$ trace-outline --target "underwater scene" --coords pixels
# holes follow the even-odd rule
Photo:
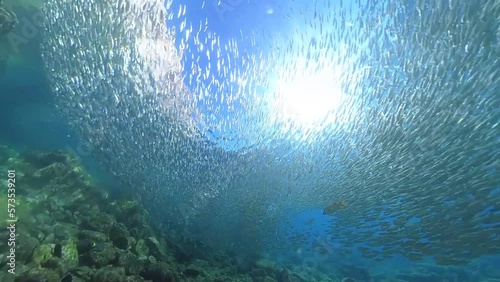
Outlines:
[[[500,0],[199,0],[0,0],[0,282],[169,281],[251,282],[500,282]]]

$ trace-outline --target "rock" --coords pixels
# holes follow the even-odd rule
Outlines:
[[[278,281],[268,276],[266,276],[263,281],[264,282],[278,282]]]
[[[105,242],[108,240],[107,235],[101,232],[90,230],[81,230],[78,235],[78,238],[81,240],[89,240],[95,242]]]
[[[134,227],[129,229],[129,231],[130,235],[136,238],[146,238],[153,235],[153,233],[150,228],[150,226],[146,223],[135,224],[129,223],[128,226],[134,226]]]
[[[85,280],[80,277],[77,276],[71,273],[67,273],[62,277],[60,282],[83,282],[91,280],[89,276],[89,280]]]
[[[38,264],[42,264],[48,261],[53,255],[55,244],[42,244],[35,248],[33,255],[33,262],[37,263]]]
[[[107,205],[102,208],[106,210],[106,206],[110,204],[105,200],[109,198],[109,194],[106,190],[97,188],[97,187],[91,185],[89,180],[85,180],[82,184],[81,195],[81,199],[85,199],[81,203],[81,204],[85,204],[86,202],[91,201],[95,206],[104,204]],[[106,212],[109,214],[117,215],[117,213],[113,212]]]
[[[117,218],[119,221],[125,223],[130,226],[134,226],[134,223],[138,223],[136,222],[132,222],[133,220],[136,216],[136,214],[140,214],[142,209],[138,201],[136,200],[119,200],[114,206],[116,210]]]
[[[226,254],[223,252],[216,252],[212,251],[212,255],[208,259],[211,265],[212,265],[219,268],[224,268],[228,266],[229,265],[235,265],[237,261],[236,259],[230,257]]]
[[[118,255],[118,265],[124,267],[126,275],[136,275],[140,274],[140,272],[144,267],[146,265],[146,261],[145,260],[141,260],[134,254],[129,251],[124,251],[126,252],[120,252]]]
[[[69,172],[69,167],[61,163],[52,163],[50,165],[37,170],[34,172],[32,182],[36,182],[37,184],[44,183],[42,184],[51,183],[60,183],[64,180],[63,176]]]
[[[71,279],[73,280],[69,281],[66,282],[86,282],[91,280],[89,279],[90,280],[85,280],[77,276],[72,276]],[[59,282],[64,282],[66,281],[62,281],[62,280]]]
[[[82,255],[88,255],[88,254],[96,243],[93,241],[89,239],[84,239],[86,240],[79,240],[77,246],[78,252]]]
[[[249,275],[252,279],[252,281],[257,282],[262,282],[265,277],[267,276],[266,272],[262,269],[258,269],[259,268],[255,269],[252,269],[254,270],[250,271]]]
[[[72,278],[73,278],[74,280],[75,276],[85,281],[90,281],[91,278],[94,272],[94,270],[93,270],[87,266],[81,266],[72,271],[73,275],[74,274]]]
[[[32,166],[36,170],[26,175],[26,182],[32,183],[38,185],[51,183],[60,185],[51,186],[50,189],[62,191],[66,191],[60,188],[72,186],[77,188],[78,184],[86,185],[90,184],[88,175],[84,173],[83,169],[76,159],[70,155],[62,151],[53,151],[55,152],[41,153],[36,152],[24,154],[24,160]]]
[[[148,222],[149,216],[148,212],[143,208],[137,208],[133,210],[133,213],[131,213],[129,218],[127,222],[130,226],[148,226]]]
[[[55,221],[54,223],[54,218],[48,214],[45,214],[42,213],[35,215],[35,221],[37,225],[36,227],[41,231],[45,233],[45,236],[47,236],[47,239],[45,239],[45,242],[50,242],[55,240],[56,235],[52,232],[54,229]],[[55,210],[51,210],[52,213]]]
[[[97,215],[101,213],[101,212],[97,206],[91,206],[87,204],[82,204],[75,208],[75,214],[84,222],[93,218],[97,217]]]
[[[69,238],[74,238],[77,236],[79,228],[76,224],[68,223],[59,223],[54,226],[53,231],[54,229],[54,240],[59,241],[63,241],[68,239]]]
[[[72,269],[77,267],[79,264],[79,256],[76,241],[74,240],[70,240],[61,246],[61,271],[66,272]]]
[[[136,254],[139,256],[146,256],[146,258],[149,254],[149,249],[146,244],[144,240],[143,239],[139,239],[136,244],[135,249],[134,249]]]
[[[115,219],[111,216],[105,213],[96,213],[98,214],[94,217],[84,217],[82,220],[82,225],[87,229],[93,230],[94,231],[98,231],[103,233],[108,234],[110,230],[115,224]]]
[[[128,231],[124,225],[120,223],[112,227],[109,233],[109,237],[112,242],[113,242],[114,246],[118,248],[123,250],[127,250],[129,247],[128,237],[129,237]]]
[[[215,282],[233,282],[233,279],[229,277],[217,277],[219,278],[215,278],[214,281]]]
[[[171,282],[175,281],[174,275],[172,273],[169,269],[168,265],[164,263],[153,263],[155,264],[151,264],[141,271],[141,276],[146,280],[150,280],[153,282]]]
[[[99,267],[106,266],[106,265],[114,263],[117,259],[117,252],[113,245],[110,243],[98,243],[90,250],[89,255],[90,262],[91,264]]]
[[[51,152],[29,152],[22,155],[25,161],[32,165],[36,168],[40,168],[48,166],[55,163],[67,164],[74,160],[68,154],[63,151],[58,150]]]
[[[356,266],[348,264],[344,264],[340,269],[340,274],[345,277],[351,277],[356,280],[359,281],[369,281],[371,280],[371,276],[368,270],[365,268],[356,267]]]
[[[290,282],[290,275],[288,270],[287,269],[283,269],[281,270],[276,272],[276,280],[279,282]]]
[[[191,267],[187,267],[183,272],[184,275],[189,278],[195,278],[201,275],[204,276],[205,276],[202,271],[196,268]]]
[[[129,248],[131,248],[136,245],[137,242],[135,238],[131,236],[130,236],[126,239],[128,239]]]
[[[58,257],[52,257],[40,266],[44,267],[42,268],[59,269],[61,266],[61,259]]]
[[[124,268],[120,267],[107,266],[97,270],[92,276],[92,281],[97,281],[116,282],[122,282],[127,281],[127,279]]]
[[[20,279],[15,280],[13,275],[10,273],[6,271],[2,271],[4,272],[0,272],[0,281],[5,282],[12,282],[17,281]],[[16,271],[17,273],[17,270]]]
[[[61,276],[56,270],[45,268],[39,268],[33,267],[28,270],[28,271],[23,273],[17,278],[13,281],[35,282],[54,281],[60,281],[61,277]]]
[[[36,239],[32,237],[27,234],[22,234],[19,239],[22,240],[23,244],[19,244],[19,245],[16,250],[16,260],[26,262],[31,257],[33,253],[35,248],[39,245],[39,241]]]
[[[166,256],[164,243],[163,245],[154,237],[149,237],[144,240],[144,241],[149,250],[149,253],[154,256],[157,260],[161,260],[165,258]]]
[[[259,259],[258,261],[257,259],[256,265],[257,267],[265,270],[267,274],[274,273],[279,269],[281,269],[281,266],[276,262],[269,259]]]

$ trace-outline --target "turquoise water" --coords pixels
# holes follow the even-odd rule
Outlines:
[[[271,258],[289,270],[304,275],[306,281],[321,281],[319,272],[366,281],[485,281],[499,279],[499,213],[500,83],[500,5],[494,1],[463,3],[451,1],[320,1],[279,3],[275,1],[220,1],[159,3],[120,5],[87,0],[77,4],[68,1],[48,0],[38,31],[9,56],[7,67],[1,77],[2,141],[20,150],[62,148],[77,154],[92,174],[116,195],[127,190],[138,192],[158,227],[174,236],[194,238],[216,249],[228,250],[238,257],[258,255]],[[348,206],[325,216],[322,209],[342,199]],[[17,7],[18,18],[32,19],[36,8]],[[23,35],[24,20],[13,33]],[[167,6],[166,14],[156,12]]]

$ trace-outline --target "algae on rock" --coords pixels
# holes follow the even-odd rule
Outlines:
[[[79,256],[77,246],[77,244],[75,240],[71,239],[66,244],[62,245],[61,250],[61,256],[62,268],[63,272],[65,272],[77,267],[79,264]]]
[[[53,256],[54,252],[55,244],[42,244],[35,248],[33,255],[33,261],[38,264],[42,264],[48,261]]]

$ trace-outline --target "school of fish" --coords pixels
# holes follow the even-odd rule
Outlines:
[[[46,0],[42,53],[49,79],[58,105],[92,148],[91,152],[108,170],[141,194],[159,223],[172,230],[197,238],[215,246],[266,247],[269,243],[282,248],[292,248],[306,240],[299,234],[286,241],[280,226],[284,219],[308,210],[322,210],[338,200],[347,204],[335,208],[327,233],[338,242],[336,253],[349,254],[356,245],[364,256],[378,260],[400,253],[415,260],[432,255],[439,264],[461,264],[483,255],[500,253],[500,94],[500,2],[495,0],[462,1],[448,0],[424,1],[358,1],[348,4],[319,0],[309,2],[308,7],[289,16],[300,24],[289,30],[286,38],[269,42],[271,51],[252,53],[239,52],[236,40],[224,44],[214,33],[206,35],[205,22],[196,27],[186,21],[177,30],[165,24],[167,18],[184,18],[185,7],[174,11],[172,2],[123,0],[97,1]],[[315,69],[341,69],[332,79],[343,94],[342,102],[313,128],[302,128],[294,121],[284,121],[281,114],[274,110],[275,101],[286,101],[286,94],[278,91],[258,92],[274,86],[276,74],[290,82],[298,68],[311,66]],[[190,42],[209,50],[206,54],[219,54],[217,67],[204,69],[196,65],[183,67],[181,58],[193,47]],[[188,89],[182,80],[208,79],[222,93],[217,100],[205,85]],[[206,137],[216,129],[230,137],[215,139]],[[176,31],[186,34],[176,48]],[[305,65],[295,58],[303,58]]]

